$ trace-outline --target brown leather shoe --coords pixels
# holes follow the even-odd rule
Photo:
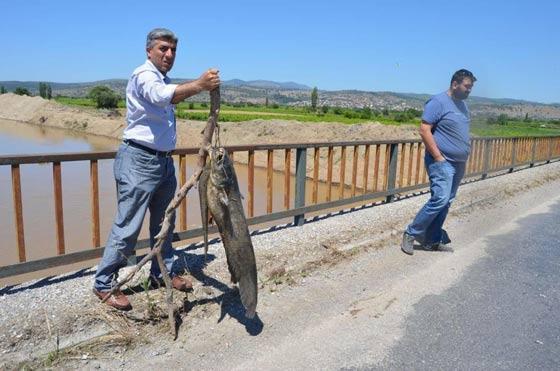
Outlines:
[[[192,289],[193,285],[192,280],[186,277],[178,276],[176,276],[172,278],[172,287],[177,290],[181,291],[186,292]]]
[[[106,304],[114,308],[119,310],[128,311],[132,309],[132,307],[127,297],[118,289],[111,297],[107,299]],[[94,288],[93,293],[102,301],[110,292],[101,292]]]

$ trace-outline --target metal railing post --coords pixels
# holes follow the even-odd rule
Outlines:
[[[531,158],[530,167],[533,167],[535,162],[536,148],[537,141],[535,137],[533,137],[532,140],[533,141],[532,146],[532,153]]]
[[[517,138],[513,138],[512,141],[512,152],[511,156],[512,160],[510,169],[509,170],[510,174],[511,173],[514,171],[516,160],[516,150]]]
[[[392,202],[396,196],[392,193],[395,189],[397,171],[397,167],[398,161],[397,163],[398,153],[398,143],[391,143],[390,148],[389,167],[387,177],[387,191],[391,192],[386,198],[386,202]]]
[[[490,166],[490,159],[492,147],[492,141],[488,139],[484,139],[484,144],[483,165],[483,170],[482,179],[484,179],[487,177]]]
[[[550,162],[552,158],[553,140],[553,138],[548,138],[549,145],[547,161],[546,162],[547,164],[550,163]]]
[[[306,168],[307,148],[296,148],[296,170],[294,208],[305,207],[305,194],[306,172]],[[294,225],[300,226],[304,224],[305,214],[299,214],[294,216]]]

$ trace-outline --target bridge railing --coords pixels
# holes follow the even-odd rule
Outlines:
[[[366,141],[237,146],[226,147],[233,156],[237,167],[241,162],[247,165],[246,189],[241,190],[245,197],[245,210],[249,225],[270,222],[293,217],[295,225],[302,225],[306,214],[358,203],[366,204],[375,200],[393,201],[396,195],[409,193],[428,187],[428,181],[424,166],[425,149],[420,140],[388,141]],[[99,161],[114,159],[116,151],[75,153],[40,155],[0,156],[0,166],[9,166],[11,170],[11,191],[13,202],[13,223],[15,230],[15,241],[3,241],[1,249],[17,248],[18,263],[0,266],[0,278],[8,277],[88,260],[100,257],[104,248],[101,244],[99,202]],[[560,158],[560,137],[556,137],[472,138],[471,143],[471,154],[467,163],[465,179],[479,177],[483,179],[492,173],[507,171],[511,172],[518,168],[548,163]],[[48,164],[52,169],[54,220],[56,243],[49,257],[28,261],[26,251],[20,168],[30,164]],[[62,170],[65,164],[78,161],[89,163],[89,177],[90,233],[88,246],[83,246],[80,252],[66,252],[64,214],[72,213],[72,209],[65,209],[63,203]],[[187,199],[178,208],[179,216],[174,235],[174,242],[202,236],[202,227],[187,229]],[[255,216],[255,167],[266,169],[265,210]],[[181,185],[186,182],[187,157],[197,155],[198,148],[181,148],[173,152],[178,161],[178,178]],[[281,191],[283,202],[281,207],[273,207],[273,195]],[[273,187],[273,177],[274,173],[283,177],[282,187]],[[138,240],[137,249],[149,247],[149,240]],[[210,227],[210,233],[217,232],[216,227]]]

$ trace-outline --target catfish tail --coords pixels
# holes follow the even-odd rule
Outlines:
[[[257,303],[257,291],[256,272],[250,272],[254,274],[244,274],[239,280],[238,284],[241,301],[246,310],[245,316],[251,320],[255,315]]]

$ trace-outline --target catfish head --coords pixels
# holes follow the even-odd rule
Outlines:
[[[210,181],[214,187],[218,190],[222,203],[226,205],[228,204],[228,191],[233,183],[232,165],[226,150],[221,147],[219,148],[212,148],[210,151]]]

